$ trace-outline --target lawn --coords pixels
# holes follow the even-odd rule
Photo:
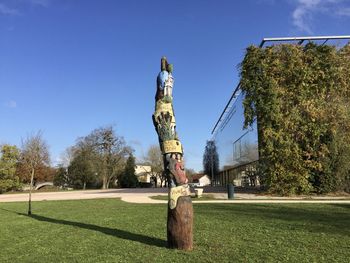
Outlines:
[[[193,201],[203,201],[220,200],[226,200],[228,199],[215,198],[215,196],[211,194],[204,194],[199,198],[194,196],[196,195],[192,194],[191,197]],[[160,200],[168,200],[168,195],[158,195],[154,196],[150,196],[151,199]]]
[[[0,203],[0,262],[200,262],[348,262],[350,255],[350,205],[320,204],[194,204],[195,216],[194,251],[188,252],[166,249],[166,204],[153,205],[129,204],[116,199],[99,200],[65,201],[46,201],[33,203],[33,217],[26,216],[26,203]]]

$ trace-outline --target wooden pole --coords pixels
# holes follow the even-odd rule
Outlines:
[[[155,111],[153,115],[153,121],[158,137],[161,150],[163,155],[164,169],[167,178],[169,193],[167,227],[167,233],[168,247],[183,250],[193,250],[193,210],[188,181],[185,173],[183,157],[183,149],[176,131],[176,124],[172,101],[174,100],[172,94],[174,79],[172,75],[173,67],[167,60],[164,56],[161,60],[161,71],[158,75],[157,80],[157,90],[155,98],[156,103],[155,107]]]

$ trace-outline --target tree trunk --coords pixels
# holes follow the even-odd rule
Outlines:
[[[31,199],[33,184],[35,170],[33,168],[31,174],[30,189],[29,195],[28,208],[28,215],[31,215],[32,214]]]
[[[106,184],[106,189],[109,189],[110,184],[111,180],[110,176],[109,178],[108,176]]]
[[[86,182],[84,180],[83,185],[83,190],[87,189],[86,188]]]
[[[191,198],[190,196],[184,196],[179,198],[177,202],[177,206],[173,209],[168,206],[167,236],[168,244],[168,248],[175,248],[185,250],[193,250],[193,210]]]
[[[107,189],[107,180],[106,176],[103,176],[103,182],[102,189]]]

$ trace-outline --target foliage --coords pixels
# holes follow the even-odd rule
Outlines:
[[[136,166],[135,162],[135,158],[131,153],[128,158],[126,162],[125,168],[123,173],[121,174],[120,179],[120,186],[123,187],[128,188],[132,188],[137,186],[138,182],[137,178],[135,174],[135,166]]]
[[[350,114],[348,106],[350,102],[350,76],[349,72],[350,58],[350,45],[338,50],[332,46],[309,43],[305,47],[297,45],[279,45],[265,48],[249,47],[241,66],[241,87],[245,95],[244,105],[245,127],[251,125],[257,119],[258,129],[261,179],[271,192],[282,194],[298,194],[313,191],[321,193],[344,190],[349,183],[350,165],[349,161],[350,149]]]
[[[126,156],[132,151],[126,144],[123,137],[117,135],[114,130],[112,126],[108,126],[97,129],[91,132],[85,139],[93,148],[95,154],[98,167],[99,173],[102,179],[102,188],[104,189],[109,188],[110,184],[114,178],[116,179],[124,167],[125,163]]]
[[[211,179],[212,183],[216,181],[217,178],[216,178],[219,172],[219,157],[218,155],[216,146],[215,141],[207,141],[203,157],[203,166],[204,174],[208,175]]]
[[[65,155],[70,161],[68,168],[68,175],[69,181],[74,187],[85,188],[87,185],[95,187],[99,185],[104,189],[109,188],[112,184],[119,176],[124,169],[127,155],[132,151],[130,147],[127,146],[123,138],[115,133],[115,131],[112,126],[107,126],[96,129],[86,136],[78,139],[76,145],[70,148]]]
[[[122,262],[272,262],[349,262],[350,231],[349,227],[350,213],[350,206],[346,204],[193,204],[196,212],[194,238],[195,249],[190,253],[166,248],[166,226],[167,204],[133,204],[114,199],[95,200],[55,201],[36,202],[36,211],[31,218],[24,215],[26,203],[0,203],[0,254],[1,262]]]
[[[70,185],[76,188],[80,188],[85,189],[87,185],[91,186],[96,184],[98,173],[98,163],[96,155],[93,146],[83,140],[80,140],[74,149],[73,157],[67,170],[67,177],[69,177],[64,180]],[[62,169],[60,174],[61,178],[65,176]]]
[[[53,181],[53,183],[55,186],[59,186],[66,187],[70,185],[71,185],[70,179],[68,175],[68,169],[67,169],[64,167],[61,166],[57,168],[55,174]]]
[[[17,163],[18,163],[20,151],[19,150],[15,145],[10,145],[6,144],[1,146],[0,170],[0,178],[10,178],[15,176],[16,168]]]
[[[19,150],[16,146],[12,145],[5,144],[1,146],[0,170],[0,193],[1,193],[12,190],[16,190],[21,188],[21,183],[19,182],[19,178],[16,175],[16,168],[18,163],[20,151]]]
[[[0,179],[0,194],[8,191],[17,190],[21,189],[22,185],[19,180],[18,177],[14,177],[16,178],[8,179]]]
[[[35,186],[38,182],[42,182],[53,181],[56,171],[56,169],[47,164],[42,163],[42,165],[39,165],[36,170],[35,175],[34,182],[33,180]],[[30,181],[30,176],[31,174],[29,166],[24,163],[20,160],[16,168],[16,175],[20,180],[21,182],[25,183],[29,183]]]

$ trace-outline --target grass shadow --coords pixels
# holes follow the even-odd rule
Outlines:
[[[18,215],[25,216],[39,221],[71,226],[98,232],[115,237],[123,239],[141,243],[152,246],[163,248],[167,247],[166,241],[161,239],[131,232],[119,229],[106,227],[90,224],[59,219],[56,219],[43,216],[34,214],[30,215],[25,214],[7,210],[0,208],[3,210],[14,213]]]

